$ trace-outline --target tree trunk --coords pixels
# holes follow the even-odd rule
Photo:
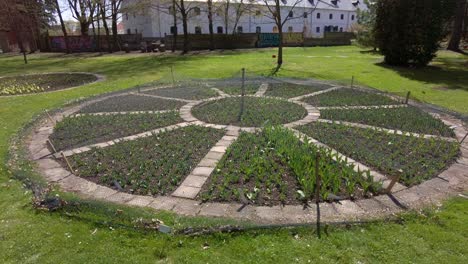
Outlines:
[[[108,48],[108,52],[111,53],[113,52],[113,46],[110,38],[110,34],[106,19],[106,16],[104,8],[101,5],[100,9],[101,15],[101,20],[102,18],[104,28],[106,33],[106,37]]]
[[[97,20],[97,36],[96,43],[97,49],[100,53],[102,51],[101,48],[101,44],[100,39],[101,41],[100,34],[100,14],[99,9],[100,11],[100,5],[98,4],[96,8],[98,8],[96,20]]]
[[[82,36],[86,36],[90,35],[88,33],[90,23],[87,21],[85,22],[80,22],[80,31]]]
[[[183,47],[183,54],[187,53],[189,50],[188,30],[187,25],[187,14],[186,14],[182,16],[183,22],[183,32],[184,36]]]
[[[283,62],[283,37],[282,30],[283,24],[281,18],[281,14],[280,1],[278,0],[275,1],[276,7],[276,23],[278,28],[279,40],[278,49],[277,64],[277,68],[278,70],[281,66]]]
[[[65,25],[63,20],[61,11],[59,5],[58,0],[55,0],[56,10],[57,8],[57,14],[58,14],[61,25],[61,27],[64,37],[65,42],[66,50],[67,53],[71,53],[68,36]]]
[[[112,0],[112,4],[111,9],[112,13],[111,17],[112,25],[113,43],[113,46],[114,48],[118,48],[119,52],[121,49],[120,44],[118,40],[118,36],[117,21],[118,12],[115,0]]]
[[[215,48],[214,39],[213,22],[212,2],[212,0],[208,0],[208,16],[210,40],[210,50],[214,50]]]
[[[174,30],[173,35],[172,52],[175,52],[177,43],[177,37],[178,33],[177,26],[177,15],[176,0],[173,0],[173,26]]]
[[[463,27],[463,22],[465,18],[465,14],[467,1],[465,0],[458,0],[455,11],[455,15],[452,34],[447,48],[449,50],[456,51],[460,51],[459,45],[462,37]]]
[[[188,31],[187,18],[188,16],[186,8],[185,10],[184,0],[181,0],[180,3],[180,9],[182,17],[183,27],[184,40],[183,43],[183,54],[185,54],[187,53],[189,49],[188,45],[189,45],[188,35]]]

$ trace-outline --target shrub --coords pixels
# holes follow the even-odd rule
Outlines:
[[[385,63],[392,65],[427,65],[434,58],[443,34],[443,25],[449,12],[450,0],[381,0],[377,2],[375,33],[376,40],[378,47],[385,57]]]

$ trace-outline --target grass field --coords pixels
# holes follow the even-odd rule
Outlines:
[[[239,234],[219,234],[194,238],[182,236],[168,236],[153,232],[146,233],[113,225],[113,221],[119,221],[115,213],[117,208],[121,208],[128,217],[144,216],[164,219],[166,223],[172,226],[195,224],[202,220],[182,218],[166,213],[159,213],[105,205],[107,214],[85,209],[72,216],[63,212],[51,213],[36,212],[30,207],[31,193],[24,188],[21,182],[11,179],[11,173],[5,165],[8,154],[9,141],[26,124],[45,109],[56,108],[71,100],[126,88],[160,79],[169,80],[170,66],[174,66],[175,78],[215,78],[239,76],[241,67],[246,67],[248,74],[269,74],[275,65],[271,55],[276,53],[276,49],[264,49],[253,52],[229,51],[187,56],[109,55],[88,54],[84,55],[41,54],[29,56],[29,65],[24,65],[20,56],[0,56],[0,76],[39,72],[68,71],[87,71],[106,75],[107,81],[84,86],[78,89],[23,96],[0,98],[0,173],[0,263],[81,263],[85,262],[102,263],[116,262],[123,263],[190,263],[249,262],[302,263],[313,262],[336,263],[414,262],[425,263],[466,263],[468,252],[467,242],[468,200],[464,198],[453,199],[445,203],[443,208],[424,213],[403,215],[403,224],[378,223],[349,228],[331,228],[328,236],[319,241],[309,229],[302,229],[271,231],[255,231]],[[442,51],[430,67],[421,69],[390,68],[381,64],[382,58],[378,55],[362,51],[355,47],[334,47],[330,48],[285,48],[285,64],[279,75],[293,77],[308,77],[346,82],[354,75],[358,83],[403,95],[409,90],[415,98],[463,113],[468,113],[468,83],[467,56]],[[14,172],[18,177],[29,172]]]

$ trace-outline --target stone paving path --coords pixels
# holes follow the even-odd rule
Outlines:
[[[79,113],[71,115],[69,116],[72,117],[91,116],[98,116],[117,115],[137,114],[158,114],[172,112],[177,110],[160,110],[158,111],[130,111],[110,112],[104,112],[84,113]]]
[[[262,83],[257,91],[254,95],[255,96],[264,96],[269,86],[269,84],[267,83]]]
[[[345,125],[351,127],[365,128],[372,129],[384,132],[391,134],[397,134],[399,135],[410,136],[428,138],[436,138],[444,140],[453,142],[458,140],[456,138],[444,137],[439,136],[435,135],[425,134],[410,132],[403,131],[396,129],[389,129],[381,127],[362,124],[344,121],[334,120],[320,119],[315,120],[318,122],[334,124],[340,124]]]
[[[231,126],[205,123],[195,118],[191,113],[192,107],[203,102],[232,96],[218,91],[219,97],[196,101],[137,93],[127,93],[99,98],[65,110],[52,116],[53,122],[47,118],[38,121],[37,127],[31,135],[28,147],[31,159],[35,161],[38,170],[48,182],[57,184],[65,191],[75,192],[86,198],[97,199],[134,206],[148,207],[160,210],[171,210],[181,215],[215,217],[227,217],[237,219],[244,219],[260,223],[300,223],[315,221],[315,204],[308,207],[288,205],[284,206],[257,206],[234,203],[220,203],[212,202],[204,203],[194,200],[229,146],[238,138],[240,131],[255,132],[261,128]],[[113,97],[130,94],[182,101],[187,103],[179,111],[181,117],[185,122],[170,126],[66,151],[65,156],[88,151],[93,147],[101,148],[117,144],[122,141],[135,140],[140,138],[190,125],[197,125],[226,130],[226,134],[211,149],[174,192],[171,196],[159,196],[155,197],[134,195],[117,191],[107,187],[96,184],[74,175],[61,166],[53,157],[57,157],[60,153],[51,153],[46,143],[55,123],[67,116],[75,115],[83,106]],[[390,194],[355,201],[347,200],[336,203],[321,203],[322,221],[336,221],[380,218],[409,209],[413,209],[439,202],[449,196],[468,190],[468,139],[460,144],[460,159],[437,177],[410,188],[397,183]],[[304,98],[339,89],[340,85],[325,90],[293,98],[287,100],[301,105],[309,112],[305,118],[283,125],[293,130],[299,138],[328,149],[337,154],[337,158],[346,160],[356,170],[369,170],[375,179],[383,181],[385,187],[391,179],[342,154],[322,143],[295,130],[294,127],[312,122],[334,122],[329,120],[320,119],[320,110],[299,100]],[[437,117],[454,129],[458,142],[465,136],[467,131],[462,122],[454,117],[446,115]],[[263,82],[255,96],[263,96],[269,86]],[[371,127],[364,125],[345,122],[340,122],[351,127]],[[404,135],[410,135],[406,131],[396,131]],[[396,132],[386,129],[390,133]],[[380,130],[383,128],[373,127]],[[423,135],[429,137],[434,135]],[[110,113],[100,113],[105,115]]]
[[[382,109],[401,108],[408,107],[408,105],[404,104],[397,104],[395,105],[381,105],[361,106],[335,106],[321,107],[317,107],[317,109],[322,110],[339,110],[358,109]]]

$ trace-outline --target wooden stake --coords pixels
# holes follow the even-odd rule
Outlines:
[[[321,238],[320,223],[320,194],[321,184],[319,170],[319,165],[320,157],[319,153],[317,153],[316,158],[315,170],[316,186],[315,196],[316,204],[317,216],[316,223],[317,235],[319,239]]]
[[[173,70],[173,66],[170,66],[172,81],[173,85],[173,89],[175,86],[175,82]]]
[[[54,155],[57,151],[56,148],[54,146],[51,141],[52,140],[47,139],[47,141],[54,152]]]
[[[386,193],[388,194],[392,192],[391,191],[394,186],[398,181],[400,178],[400,176],[397,176],[393,177],[389,185],[386,189]]]
[[[45,112],[47,115],[49,119],[52,123],[53,126],[55,122],[50,115],[47,110]]]
[[[467,137],[468,135],[468,133],[466,133],[462,140],[461,139],[460,144],[462,144]]]
[[[65,161],[68,167],[72,174],[73,172],[74,174],[74,171],[66,156],[64,154],[62,150],[61,155],[62,157]]]
[[[410,95],[410,91],[408,91],[405,99],[405,104],[409,104],[408,103]]]

